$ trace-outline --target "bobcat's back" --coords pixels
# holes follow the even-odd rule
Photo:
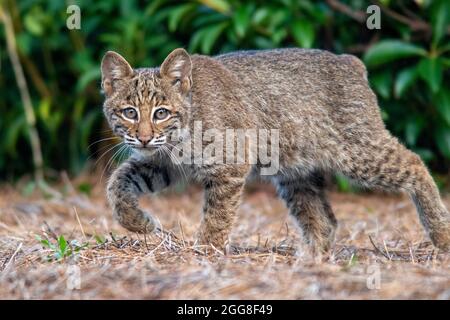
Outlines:
[[[215,110],[216,117],[220,117],[221,123],[225,123],[236,114],[236,102],[246,106],[239,109],[239,118],[243,127],[253,126],[257,128],[280,129],[281,163],[296,161],[290,154],[299,155],[309,163],[317,162],[318,157],[327,163],[344,151],[345,146],[358,140],[363,141],[383,140],[385,136],[385,130],[375,95],[369,87],[365,65],[357,58],[350,55],[336,55],[326,51],[292,48],[260,51],[243,51],[226,54],[214,57],[230,74],[233,79],[231,89],[236,100],[228,102],[222,108],[203,106]],[[215,94],[222,89],[213,89]],[[201,85],[197,90],[205,91]],[[235,120],[232,126],[236,126]]]
[[[238,78],[240,84],[255,106],[255,111],[262,110],[264,115],[268,112],[284,120],[289,120],[289,116],[296,115],[306,116],[320,112],[324,112],[340,121],[345,121],[345,114],[358,114],[365,117],[372,117],[374,122],[382,126],[376,99],[368,84],[365,66],[357,57],[350,55],[337,55],[322,50],[294,48],[258,51],[243,51],[226,54],[214,57],[219,61]]]

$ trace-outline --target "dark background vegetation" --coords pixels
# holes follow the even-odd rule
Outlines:
[[[226,0],[175,1],[163,0],[149,1],[89,0],[67,1],[5,0],[0,2],[0,9],[10,14],[13,25],[20,61],[23,66],[37,120],[37,128],[41,142],[46,175],[51,178],[53,172],[65,170],[74,175],[89,167],[99,150],[98,144],[88,149],[89,144],[108,135],[101,111],[100,75],[99,64],[106,50],[115,50],[122,54],[134,67],[157,66],[171,50],[177,47],[185,47],[192,53],[215,54],[242,49],[260,49],[288,47],[322,48],[338,53],[352,53],[362,58],[369,70],[369,79],[378,96],[384,119],[389,129],[410,148],[420,154],[442,184],[446,182],[450,165],[450,86],[449,77],[450,55],[449,28],[450,2],[445,0],[389,1],[372,2],[359,0],[339,1],[304,1],[294,0],[248,1]],[[5,45],[5,27],[0,23],[0,179],[12,181],[34,171],[27,124],[14,74]],[[381,30],[366,29],[366,7],[374,3],[381,7]],[[81,30],[68,30],[66,26],[66,7],[76,3],[81,9]]]

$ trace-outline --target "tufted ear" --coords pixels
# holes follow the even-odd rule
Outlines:
[[[190,89],[192,85],[192,80],[191,75],[192,65],[190,57],[188,53],[183,48],[178,48],[171,52],[166,58],[162,64],[160,70],[161,77],[168,80],[174,86],[178,86],[181,93],[186,94]]]
[[[133,70],[127,61],[119,54],[113,51],[107,51],[102,60],[101,66],[102,78],[102,87],[104,91],[107,96],[111,95],[114,89],[114,80],[122,80],[131,77],[133,74]]]

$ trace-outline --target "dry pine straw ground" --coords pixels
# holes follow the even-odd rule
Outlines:
[[[61,199],[48,199],[36,195],[25,197],[9,187],[0,188],[0,299],[123,299],[386,299],[450,299],[450,254],[441,253],[433,248],[419,223],[413,205],[406,196],[391,196],[383,194],[330,194],[332,205],[339,221],[336,246],[328,257],[312,257],[301,243],[299,234],[283,203],[277,199],[269,187],[260,188],[246,194],[226,252],[194,245],[192,241],[199,223],[202,195],[200,190],[193,187],[182,193],[174,192],[151,197],[142,203],[159,218],[164,230],[156,234],[144,236],[128,232],[114,222],[105,201],[102,187],[96,187],[90,197],[73,191]],[[90,243],[83,250],[61,261],[47,261],[51,250],[42,246],[35,235],[50,239],[62,235],[69,241],[76,239],[80,243]],[[95,235],[105,238],[98,243],[95,239]],[[79,278],[79,289],[69,289],[77,284]],[[445,202],[450,208],[450,198]]]

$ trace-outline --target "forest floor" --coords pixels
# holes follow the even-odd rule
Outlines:
[[[406,196],[379,194],[342,194],[330,191],[330,198],[339,223],[335,247],[328,256],[312,257],[300,241],[300,234],[283,204],[269,187],[260,187],[247,192],[239,211],[239,217],[231,235],[231,242],[224,251],[192,244],[200,219],[202,192],[193,186],[184,192],[164,193],[144,200],[142,204],[157,216],[164,228],[163,232],[144,236],[128,232],[113,221],[110,210],[106,204],[102,186],[93,187],[89,195],[75,190],[83,189],[84,183],[75,182],[64,187],[65,196],[61,198],[46,198],[35,193],[25,196],[16,189],[6,186],[0,188],[0,299],[284,299],[450,299],[450,254],[441,253],[432,246],[419,223],[413,204]],[[445,198],[446,205],[450,208],[450,198]]]

